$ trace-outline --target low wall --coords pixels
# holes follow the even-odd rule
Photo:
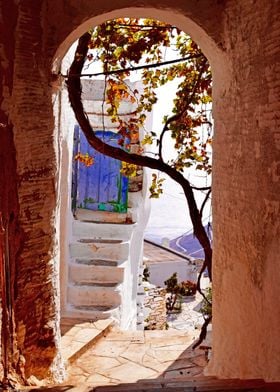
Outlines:
[[[146,298],[145,296],[144,304],[145,308],[149,310],[149,315],[146,322],[145,329],[152,330],[161,330],[166,329],[166,308],[165,301],[166,289],[153,288],[148,291]]]
[[[197,278],[197,266],[192,264],[186,260],[171,262],[163,262],[152,264],[148,264],[150,274],[149,281],[154,285],[158,287],[164,287],[164,281],[170,277],[173,273],[177,272],[178,282],[189,280],[195,282],[196,282]]]

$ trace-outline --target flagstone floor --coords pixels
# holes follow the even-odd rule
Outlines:
[[[104,336],[82,354],[77,360],[73,361],[68,369],[68,378],[65,382],[69,385],[87,385],[93,387],[104,385],[112,386],[124,383],[147,382],[162,382],[166,383],[183,380],[204,379],[203,370],[207,363],[207,352],[200,348],[193,350],[192,345],[199,335],[201,326],[203,322],[203,318],[199,310],[202,297],[197,293],[194,298],[187,298],[182,305],[182,313],[168,316],[169,329],[162,331],[157,330],[151,331],[121,331],[115,330],[106,332]],[[208,333],[207,341],[203,343],[205,347],[211,345],[211,332]],[[67,341],[69,345],[76,345],[77,336],[69,334],[73,337],[74,342]],[[203,278],[203,285],[208,285],[208,280]]]
[[[192,344],[199,334],[198,330],[191,332],[175,330],[159,331],[111,331],[104,333],[102,338],[86,351],[68,367],[68,377],[63,384],[50,386],[25,387],[21,391],[40,392],[147,392],[184,392],[205,391],[228,392],[236,390],[250,392],[276,392],[280,390],[280,383],[267,384],[260,380],[219,380],[214,377],[203,376],[203,369],[207,363],[206,354],[211,338],[210,333],[203,347],[192,350]]]
[[[198,335],[197,331],[192,332],[168,330],[166,331],[137,331],[133,332],[125,331],[115,331],[109,332],[107,336],[98,341],[95,346],[86,351],[80,358],[76,360],[68,370],[68,379],[65,383],[75,385],[80,384],[87,385],[94,387],[102,385],[115,385],[123,383],[132,383],[140,381],[174,382],[173,381],[192,379],[199,377],[203,377],[203,369],[207,363],[206,358],[205,351],[200,349],[192,350],[191,346]]]

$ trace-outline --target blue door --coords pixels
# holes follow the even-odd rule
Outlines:
[[[120,171],[121,165],[120,161],[106,156],[98,152],[89,145],[84,135],[79,126],[75,126],[74,135],[74,157],[79,151],[83,154],[87,153],[94,158],[94,164],[89,167],[87,167],[79,161],[73,160],[72,203],[73,210],[80,208],[92,210],[118,212],[127,212],[128,178],[121,175]],[[96,131],[95,135],[111,146],[119,147],[118,141],[121,136],[111,131]]]

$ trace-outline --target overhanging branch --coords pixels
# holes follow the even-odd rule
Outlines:
[[[204,249],[205,257],[205,269],[207,265],[210,279],[211,279],[211,269],[212,251],[209,239],[202,224],[201,218],[197,207],[192,188],[188,180],[179,172],[165,163],[158,159],[153,158],[130,153],[116,147],[111,146],[105,143],[96,136],[91,126],[88,118],[84,111],[81,96],[82,92],[80,78],[77,78],[75,75],[81,74],[88,50],[88,44],[91,37],[89,33],[85,33],[79,40],[75,57],[69,71],[69,77],[67,83],[69,95],[69,99],[77,120],[90,145],[99,152],[116,159],[141,166],[147,167],[164,172],[182,186],[187,200],[190,215],[195,235]]]
[[[198,58],[203,57],[200,53],[195,55],[191,55],[183,58],[165,61],[166,62],[147,64],[146,65],[134,66],[125,68],[114,70],[98,72],[99,73],[87,73],[81,74],[83,73],[77,74],[74,73],[70,76],[73,78],[87,77],[106,76],[123,73],[145,69],[155,68],[163,66],[187,61]],[[68,78],[70,75],[63,75],[61,73],[61,77]]]
[[[203,265],[198,277],[197,288],[200,293],[206,298],[200,287],[200,280],[203,272],[207,267],[210,280],[212,280],[212,251],[211,244],[202,222],[201,216],[196,203],[192,187],[187,179],[179,172],[165,163],[160,159],[151,158],[151,157],[128,153],[120,148],[113,147],[105,143],[96,136],[91,126],[88,118],[84,110],[81,98],[82,91],[80,77],[83,67],[87,56],[88,48],[88,44],[91,37],[89,33],[85,33],[79,40],[75,57],[70,68],[69,75],[67,82],[70,102],[75,114],[77,120],[90,145],[99,152],[116,159],[141,166],[147,167],[164,172],[182,186],[188,205],[190,216],[193,226],[194,233],[204,250],[205,258]],[[204,339],[206,333],[207,325],[211,320],[206,320],[201,333],[199,343]]]

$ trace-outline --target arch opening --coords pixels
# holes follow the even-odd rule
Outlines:
[[[14,185],[18,192],[19,208],[14,210],[25,236],[19,239],[16,255],[11,257],[16,272],[14,289],[15,299],[15,343],[19,349],[12,353],[14,370],[27,379],[32,373],[40,378],[49,373],[59,372],[59,323],[58,272],[60,256],[68,252],[68,244],[62,239],[72,235],[67,224],[60,232],[58,211],[68,213],[67,199],[69,172],[64,169],[71,160],[67,139],[61,126],[71,119],[71,113],[62,110],[61,99],[69,100],[65,94],[51,96],[50,73],[52,58],[57,47],[56,66],[60,67],[60,61],[71,43],[82,34],[87,23],[95,25],[109,18],[121,17],[125,9],[133,16],[152,16],[167,21],[190,33],[210,59],[214,74],[215,124],[214,198],[215,238],[215,307],[214,354],[207,370],[220,377],[262,378],[279,381],[278,309],[279,269],[275,268],[279,246],[279,184],[277,171],[279,156],[277,133],[278,88],[279,82],[278,62],[279,10],[275,1],[257,2],[250,8],[250,2],[212,2],[208,8],[208,1],[175,1],[171,10],[169,1],[144,0],[132,7],[128,0],[123,0],[116,5],[99,0],[83,2],[44,0],[34,6],[29,2],[16,3],[11,9],[1,5],[5,15],[10,13],[11,18],[4,18],[4,28],[10,32],[9,20],[13,20],[14,33],[0,38],[10,64],[5,60],[2,66],[6,78],[3,87],[4,98],[2,108],[4,115],[3,125],[10,120],[12,144],[5,140],[2,146],[8,167],[12,163]],[[15,207],[15,198],[7,198],[8,206]],[[9,184],[9,172],[4,171],[4,182]],[[61,79],[54,66],[57,82]],[[17,238],[10,230],[11,241]],[[56,128],[54,129],[54,112],[56,116]],[[3,193],[5,201],[8,187]],[[59,232],[61,246],[59,255]],[[96,249],[101,243],[95,242]]]
[[[215,76],[215,63],[220,65],[216,74],[216,79],[219,80],[219,73],[223,67],[226,68],[222,53],[207,34],[202,29],[189,19],[176,14],[171,14],[165,11],[161,13],[165,16],[160,20],[168,20],[169,23],[175,21],[176,21],[176,27],[187,26],[182,30],[190,32],[192,37],[194,37],[199,44],[209,55],[210,61],[214,67],[213,72]],[[98,17],[92,18],[83,24],[76,30],[70,34],[56,52],[53,71],[57,72],[60,64],[62,63],[62,58],[66,47],[73,43],[87,27],[97,25],[99,21],[103,21],[114,18],[112,17],[125,14],[127,16],[140,14],[142,16],[149,15],[149,17],[154,14],[158,15],[156,18],[158,21],[159,17],[158,10],[145,10],[141,12],[129,9],[119,11],[104,15],[102,15],[102,18]],[[143,214],[144,219],[141,224],[141,228],[139,231],[139,226],[132,235],[132,240],[139,246],[131,247],[131,256],[138,254],[142,255],[142,245],[139,245],[139,238],[143,239],[143,228],[146,224],[147,218],[147,213]],[[67,281],[62,282],[62,309],[67,309]],[[69,160],[71,157],[72,148],[68,146],[68,153],[66,152],[65,158],[66,160],[62,166],[67,166],[67,161],[69,166]],[[66,221],[61,225],[64,227],[69,227],[69,223],[72,219],[71,215],[65,211],[65,213],[62,217],[68,216],[68,225]],[[61,276],[69,276],[69,270],[65,263],[62,267],[62,271]],[[134,277],[138,275],[138,268],[134,269],[134,271],[130,271],[130,277],[134,275],[133,282],[134,280],[133,286],[137,282]],[[147,194],[147,176],[144,174],[144,189]],[[69,232],[61,235],[65,242],[69,237]],[[127,320],[121,323],[122,327],[132,324]],[[148,211],[149,209],[148,205],[142,205],[143,211]],[[219,91],[219,87],[215,86],[214,96]],[[64,196],[67,198],[66,194],[69,195],[69,186],[65,185],[68,189]],[[224,89],[226,88],[226,84],[222,82],[220,85]],[[129,285],[129,290],[133,289],[130,282]],[[64,205],[69,205],[69,199]],[[133,298],[135,303],[136,298],[134,293]],[[222,70],[221,74],[224,79],[224,73]],[[65,254],[62,258],[63,259],[67,258]],[[67,249],[67,245],[63,250]],[[132,306],[128,303],[128,307]],[[67,100],[65,96],[64,101]],[[219,62],[217,59],[219,56]],[[67,143],[65,142],[65,148]]]

